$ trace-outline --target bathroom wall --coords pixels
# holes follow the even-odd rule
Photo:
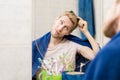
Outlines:
[[[0,80],[31,80],[31,45],[32,37],[31,33],[32,25],[32,0],[0,0]]]

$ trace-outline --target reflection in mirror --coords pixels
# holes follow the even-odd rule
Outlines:
[[[60,38],[58,39],[60,40],[53,45],[51,44],[42,46],[41,44],[48,44],[50,39],[53,38],[49,35],[48,37],[50,38],[49,40],[47,37],[46,40],[48,41],[39,42],[39,40],[35,40],[41,37],[48,32],[52,30],[53,24],[56,22],[54,22],[59,15],[65,11],[68,11],[73,10],[75,14],[79,15],[78,14],[78,1],[71,0],[61,1],[56,1],[50,0],[52,1],[45,0],[39,1],[41,0],[34,0],[33,9],[33,39],[35,44],[32,45],[33,49],[33,53],[35,49],[37,50],[36,52],[38,53],[39,57],[34,56],[33,60],[35,57],[37,62],[38,61],[40,61],[36,63],[37,65],[40,64],[47,70],[48,70],[50,66],[47,66],[46,68],[46,64],[52,64],[48,62],[51,60],[52,60],[54,64],[52,65],[57,65],[56,59],[55,59],[49,55],[50,59],[47,59],[48,61],[45,60],[44,62],[43,57],[44,55],[46,58],[45,52],[50,48],[54,46],[62,40],[63,42],[66,41]],[[105,13],[103,13],[104,9],[105,6],[101,5],[103,4],[103,0],[93,0],[94,2],[94,7],[95,25],[96,34],[95,39],[96,41],[103,46],[103,45],[107,43],[108,40],[106,40],[102,33],[102,27]],[[90,43],[81,44],[86,46],[88,46],[82,49],[84,50],[83,52],[84,54],[85,49],[91,50],[89,51],[89,55],[91,51],[93,49],[97,54],[98,48],[98,46],[94,40],[94,39],[91,40],[94,42],[89,41]],[[66,18],[68,17],[63,17],[65,18],[59,18],[60,24],[64,23],[65,25],[69,26],[73,25],[72,24],[69,19]],[[93,59],[93,55],[89,56],[82,54],[81,54],[84,58],[80,58],[83,60],[83,63],[87,62],[92,59]],[[73,34],[78,37],[81,38],[80,33],[79,27],[71,34]],[[65,56],[64,52],[61,51],[62,55],[59,55],[60,60],[62,58],[63,60],[63,56]],[[54,37],[57,37],[55,36],[61,32],[58,30],[56,30],[56,35],[51,35]],[[64,63],[70,62],[72,62],[67,59],[69,56],[69,54]],[[55,70],[50,70],[47,72],[51,73],[55,72]],[[96,45],[92,46],[94,45],[91,45],[92,49],[90,49],[88,49],[90,46],[91,43]],[[68,49],[70,50],[65,53],[69,52],[73,52],[72,49]],[[38,66],[35,66],[35,71],[38,67]],[[67,22],[63,20],[66,19],[67,19]],[[69,48],[69,46],[68,46],[64,49]],[[76,66],[71,66],[72,68]],[[59,4],[54,4],[57,3]],[[69,23],[69,25],[68,24],[66,23]],[[87,58],[88,59],[84,59],[86,58]],[[40,68],[41,68],[41,66],[39,67]],[[65,29],[67,29],[66,27]],[[71,45],[70,47],[72,47]],[[47,47],[45,48],[43,47]],[[94,55],[96,55],[95,53]],[[40,60],[39,58],[40,56]],[[59,72],[61,72],[60,70]],[[68,29],[69,31],[69,28]],[[43,55],[40,55],[41,54]],[[64,69],[64,66],[63,67]],[[48,49],[47,48],[48,47]]]

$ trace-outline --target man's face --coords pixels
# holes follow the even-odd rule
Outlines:
[[[105,36],[109,37],[109,38],[113,37],[116,33],[118,29],[119,24],[118,26],[119,20],[118,22],[119,18],[118,16],[120,16],[120,4],[118,5],[113,5],[113,6],[109,12],[109,14],[107,16],[104,26],[104,32]]]
[[[72,22],[69,18],[68,16],[62,16],[58,18],[55,22],[52,29],[51,33],[52,37],[57,38],[62,38],[66,35],[70,34],[70,33],[73,28],[74,27]]]
[[[110,22],[108,21],[109,24],[104,26],[104,32],[105,36],[110,38],[113,37],[116,33],[117,27],[117,23],[115,19],[114,20]],[[107,22],[107,21],[106,20],[106,22]]]

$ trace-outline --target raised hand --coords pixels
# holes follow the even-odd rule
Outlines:
[[[86,33],[84,32],[88,31],[87,26],[87,22],[81,18],[79,18],[78,25],[79,28],[81,32]]]

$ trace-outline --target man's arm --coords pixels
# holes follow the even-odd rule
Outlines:
[[[98,51],[99,51],[99,47],[98,44],[90,34],[87,28],[87,22],[85,21],[81,18],[78,19],[80,19],[78,23],[79,28],[82,33],[86,36],[92,47],[92,49],[88,48],[90,47],[82,46],[80,47],[79,52],[86,58],[92,60],[95,56]]]

